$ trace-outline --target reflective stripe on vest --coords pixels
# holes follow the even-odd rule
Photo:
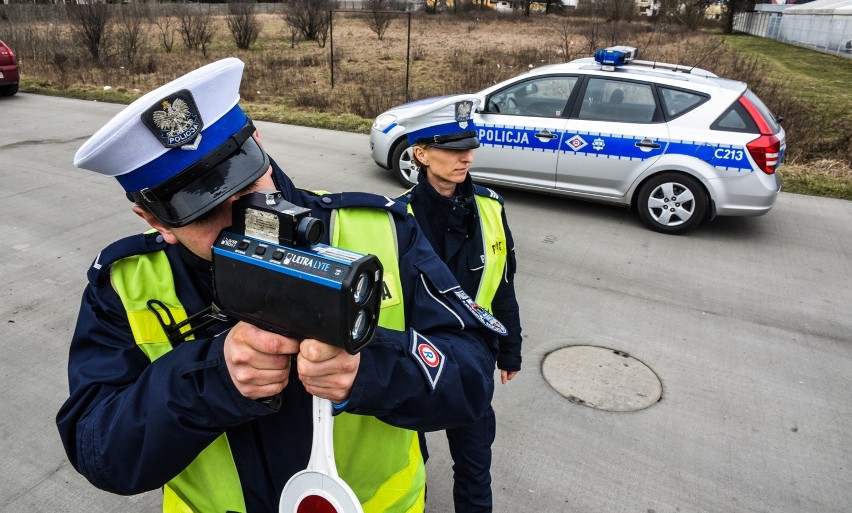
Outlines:
[[[507,257],[506,237],[501,215],[502,207],[500,202],[492,198],[475,195],[480,221],[483,244],[483,251],[486,259],[483,271],[475,298],[476,303],[492,313],[492,301],[503,278],[505,270]]]
[[[168,307],[176,322],[186,320],[185,310],[176,295],[171,267],[164,250],[153,253],[133,256],[112,263],[111,281],[124,306],[134,338],[139,348],[153,361],[170,350],[171,346],[157,318],[147,307],[147,300],[156,298]],[[222,434],[206,448],[177,476],[164,486],[163,512],[168,513],[222,512],[228,511],[245,512],[246,508],[239,477],[228,442],[226,434]]]
[[[425,469],[416,432],[388,425],[373,417],[344,413],[335,416],[334,433],[335,459],[339,474],[353,490],[361,503],[365,513],[422,513],[425,507]],[[405,314],[399,272],[395,224],[391,213],[373,208],[345,208],[333,211],[330,228],[332,245],[359,252],[377,255],[383,266],[383,289],[379,325],[388,329],[405,330]]]
[[[506,237],[501,215],[502,207],[500,202],[492,198],[475,195],[479,215],[483,246],[483,253],[485,257],[484,268],[478,286],[475,298],[476,303],[490,312],[493,299],[504,275],[507,256]],[[407,205],[408,213],[414,214],[410,201]]]

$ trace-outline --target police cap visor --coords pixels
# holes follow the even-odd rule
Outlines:
[[[157,193],[157,186],[153,191],[147,190],[136,193],[127,193],[130,199],[144,205],[152,214],[169,227],[179,227],[187,225],[224,202],[228,198],[249,186],[258,179],[268,170],[270,163],[268,156],[253,137],[249,136],[239,147],[220,162],[196,176],[192,176],[188,183],[182,184],[179,189],[163,195]]]
[[[469,130],[467,131],[443,135],[437,135],[416,139],[415,143],[422,144],[432,147],[451,150],[465,150],[478,148],[480,144],[475,130]]]

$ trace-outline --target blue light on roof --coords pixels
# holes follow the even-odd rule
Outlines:
[[[602,50],[597,50],[594,55],[595,61],[603,65],[612,65],[617,66],[626,64],[627,57],[624,52],[615,50],[604,49]]]
[[[623,65],[631,61],[636,57],[637,49],[634,47],[620,45],[606,48],[595,52],[595,61],[604,66],[618,66]]]

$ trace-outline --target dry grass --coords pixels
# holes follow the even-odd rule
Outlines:
[[[369,29],[363,15],[336,14],[334,29],[334,89],[331,85],[330,44],[321,49],[314,41],[301,41],[291,48],[290,33],[279,14],[259,14],[263,29],[258,43],[249,51],[237,51],[229,36],[222,16],[216,19],[217,30],[206,58],[199,52],[191,52],[178,43],[170,54],[157,44],[157,27],[149,26],[146,46],[135,63],[123,63],[114,58],[94,65],[72,40],[67,23],[58,21],[46,25],[43,21],[12,24],[9,28],[21,58],[22,74],[37,85],[94,91],[108,86],[117,93],[142,94],[159,84],[210,61],[227,56],[238,56],[248,63],[242,89],[244,100],[261,105],[277,105],[305,111],[346,113],[371,118],[384,109],[406,100],[406,52],[411,51],[407,100],[477,90],[536,66],[591,55],[592,46],[583,34],[587,20],[540,16],[529,18],[473,12],[464,17],[416,15],[412,17],[410,49],[407,40],[407,17],[403,13],[392,21],[382,41]],[[636,24],[605,24],[593,36],[597,46],[614,42],[641,46],[649,58],[672,58],[705,46],[694,44],[693,36],[684,40],[682,32],[650,34],[646,25]],[[567,26],[570,34],[567,47],[559,35]]]
[[[529,18],[472,11],[459,16],[414,14],[411,18],[410,48],[407,39],[407,14],[395,17],[380,42],[363,15],[336,13],[333,32],[334,88],[331,84],[331,45],[322,48],[312,41],[291,42],[290,31],[279,14],[259,14],[262,30],[257,44],[247,51],[237,50],[225,25],[225,16],[214,17],[216,32],[206,56],[185,48],[177,36],[173,52],[164,51],[156,25],[146,23],[145,45],[134,62],[120,62],[118,49],[111,49],[102,63],[94,63],[72,39],[66,20],[0,20],[0,30],[17,51],[22,65],[23,90],[125,103],[194,68],[222,57],[237,56],[247,63],[241,91],[246,112],[258,119],[366,133],[376,114],[407,100],[479,90],[533,67],[591,55],[593,49],[614,43],[637,46],[643,59],[698,65],[717,74],[746,81],[774,112],[784,113],[789,145],[782,170],[786,190],[852,199],[852,172],[846,162],[852,159],[852,151],[842,138],[825,139],[825,132],[849,134],[849,119],[822,119],[789,95],[781,94],[784,83],[769,80],[757,60],[736,53],[714,36],[670,26],[656,26],[644,22],[608,23],[596,19],[538,15]],[[409,85],[406,92],[406,54],[410,54]],[[828,156],[830,160],[813,161]]]
[[[821,159],[804,164],[782,165],[779,171],[782,181],[783,191],[852,200],[852,167],[849,162],[832,159]]]

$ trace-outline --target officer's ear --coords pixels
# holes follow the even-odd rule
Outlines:
[[[170,244],[174,244],[178,242],[178,240],[174,233],[152,214],[147,210],[135,203],[132,207],[132,211],[141,218],[146,221],[149,225],[160,233],[165,241]]]
[[[428,159],[426,157],[427,153],[425,147],[420,145],[416,145],[412,147],[412,152],[417,161],[425,166],[429,166]]]

